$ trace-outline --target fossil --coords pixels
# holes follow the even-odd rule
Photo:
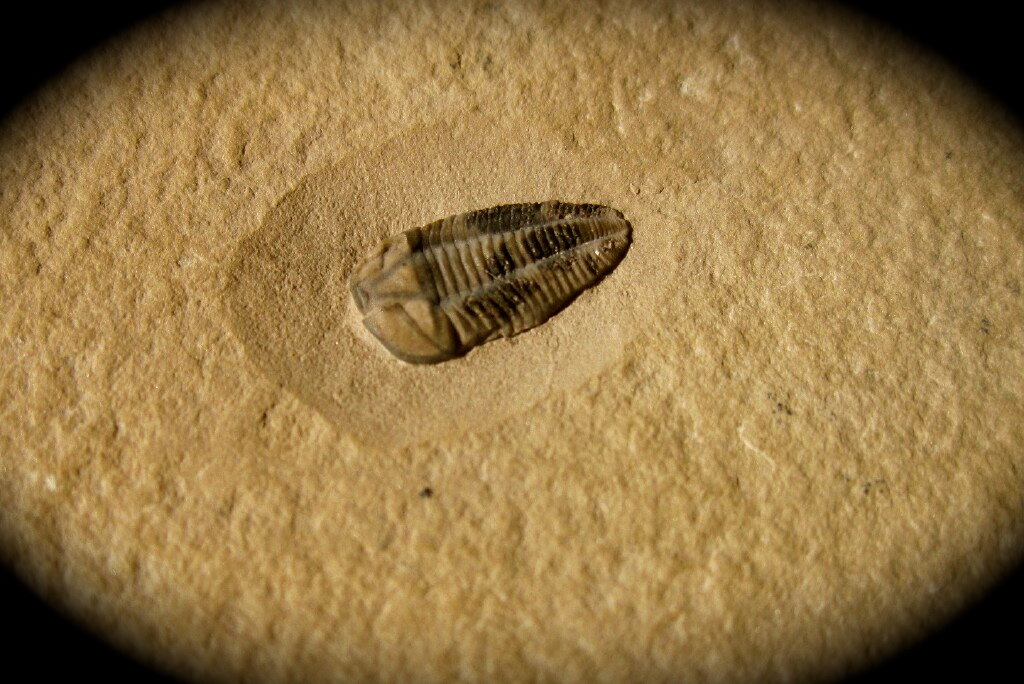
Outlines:
[[[584,290],[597,283],[620,262],[631,244],[631,225],[620,212],[608,206],[552,202],[507,205],[451,216],[388,238],[356,265],[349,285],[366,327],[395,356],[409,363],[436,363],[461,356],[476,346],[501,336],[508,338],[539,325],[568,305]]]

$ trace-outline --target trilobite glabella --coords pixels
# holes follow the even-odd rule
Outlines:
[[[599,281],[622,260],[631,243],[631,226],[622,213],[608,206],[552,202],[506,205],[453,216],[389,237],[356,265],[351,278],[351,290],[366,327],[394,356],[411,363],[436,363],[461,356],[478,345],[500,336],[510,337],[541,324],[574,300],[581,292]]]

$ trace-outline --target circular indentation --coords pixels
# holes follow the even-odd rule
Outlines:
[[[656,213],[658,206],[644,206],[630,190],[631,176],[591,155],[569,152],[556,134],[537,123],[514,118],[498,121],[470,115],[456,121],[414,130],[380,147],[368,149],[302,180],[266,217],[260,229],[242,242],[232,265],[225,296],[233,316],[233,327],[258,367],[307,402],[341,430],[366,445],[390,447],[484,429],[550,395],[580,386],[618,360],[626,344],[646,326],[673,282],[672,240],[679,240],[680,228]],[[471,208],[547,197],[606,202],[627,211],[634,226],[634,244],[628,258],[592,292],[587,292],[547,325],[523,335],[483,346],[467,356],[433,367],[407,365],[392,358],[364,329],[348,288],[356,262],[389,235]],[[518,178],[514,192],[504,179]]]

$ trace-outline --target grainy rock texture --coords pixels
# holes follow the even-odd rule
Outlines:
[[[44,596],[143,661],[199,681],[779,681],[837,676],[890,652],[950,616],[1020,558],[1024,539],[1024,195],[1024,137],[996,106],[910,47],[841,11],[794,3],[354,2],[197,3],[161,16],[84,59],[3,122],[0,140],[0,557]],[[609,204],[633,223],[631,253],[603,283],[543,326],[437,366],[415,367],[393,359],[363,329],[347,288],[352,264],[386,235],[475,208],[548,199]]]

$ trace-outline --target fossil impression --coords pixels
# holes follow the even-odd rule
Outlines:
[[[351,278],[351,289],[365,326],[394,356],[411,363],[435,363],[459,357],[478,345],[500,336],[511,337],[546,321],[586,289],[596,283],[622,260],[631,243],[631,226],[622,213],[608,206],[552,202],[508,205],[451,216],[388,238],[357,264]]]

